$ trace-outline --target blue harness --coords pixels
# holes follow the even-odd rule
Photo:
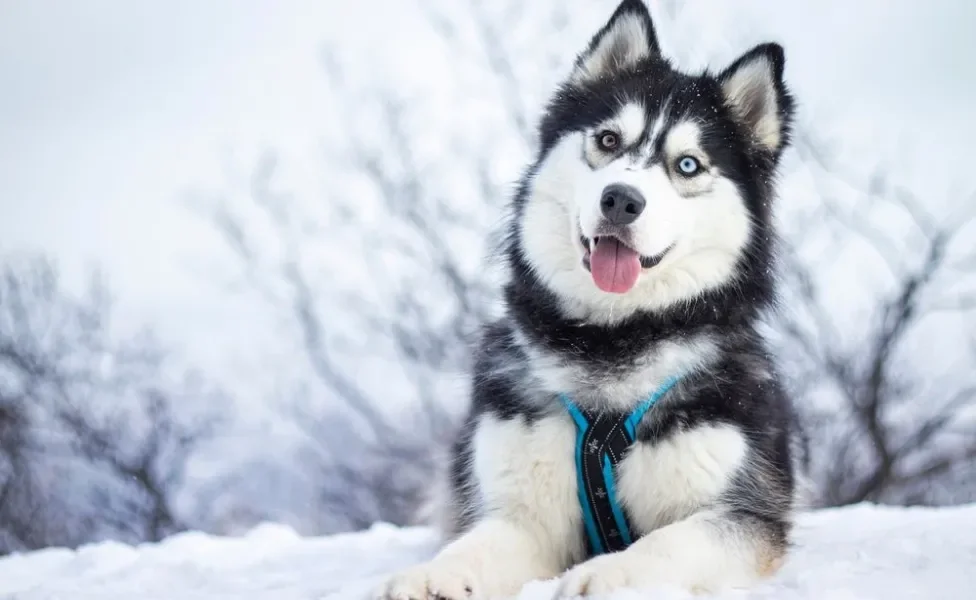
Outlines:
[[[623,550],[635,540],[616,494],[615,483],[615,468],[636,438],[636,428],[648,410],[675,385],[679,378],[672,378],[664,383],[652,396],[640,404],[630,414],[619,414],[597,413],[580,408],[565,395],[559,396],[577,426],[576,461],[578,494],[590,555],[595,555]]]

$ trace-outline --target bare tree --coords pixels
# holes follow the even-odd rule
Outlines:
[[[805,218],[807,234],[793,238],[788,258],[787,309],[780,324],[786,343],[782,350],[797,379],[814,441],[819,502],[829,506],[865,501],[907,503],[948,503],[974,498],[976,446],[976,379],[971,376],[976,358],[976,331],[972,327],[972,312],[976,307],[976,255],[965,241],[974,226],[976,194],[964,195],[963,212],[940,220],[927,209],[936,199],[923,199],[893,180],[890,169],[881,168],[868,182],[859,182],[830,161],[821,144],[802,134],[797,148],[804,164],[813,169],[820,204],[818,216]],[[872,275],[887,282],[876,295],[861,327],[824,296],[852,255],[866,250],[873,260]],[[830,235],[831,243],[818,245],[813,258],[801,258],[799,249],[817,233]],[[849,193],[841,200],[828,183],[839,180]],[[960,336],[936,341],[947,328]]]
[[[73,545],[107,536],[133,541],[156,540],[186,527],[173,503],[191,452],[209,436],[214,421],[209,415],[176,414],[175,403],[213,399],[216,393],[197,376],[169,367],[163,347],[146,333],[123,338],[111,329],[111,304],[103,284],[95,277],[87,294],[76,298],[61,286],[57,272],[44,258],[8,259],[0,270],[0,478],[0,552],[51,545]]]
[[[357,168],[373,177],[394,224],[388,231],[371,233],[356,215],[341,210],[330,216],[332,227],[361,232],[364,240],[342,240],[343,252],[353,254],[377,285],[373,296],[342,286],[327,274],[340,265],[316,265],[316,243],[299,243],[293,224],[301,219],[293,214],[301,209],[290,196],[273,191],[275,160],[270,154],[260,163],[248,185],[249,203],[278,240],[289,240],[279,258],[268,265],[245,216],[223,200],[211,205],[210,217],[240,263],[246,278],[289,326],[310,376],[304,385],[326,393],[310,392],[293,401],[290,411],[309,443],[304,458],[317,466],[311,474],[321,483],[319,531],[333,531],[364,527],[377,519],[402,524],[410,522],[435,465],[430,449],[450,437],[454,421],[438,377],[463,371],[467,358],[465,340],[479,318],[479,288],[463,256],[451,251],[450,235],[460,229],[462,217],[450,215],[446,204],[429,204],[419,172],[407,170],[408,175],[393,180],[379,160],[389,160],[375,149],[357,148]],[[356,338],[377,340],[366,348],[355,348]],[[407,410],[385,410],[386,397]],[[395,138],[399,124],[393,118],[388,126]],[[392,393],[375,376],[382,373]],[[336,251],[323,251],[322,255],[340,256]],[[409,146],[397,156],[409,156]]]
[[[513,30],[528,12],[541,10],[521,3],[491,3],[469,0],[463,6],[426,0],[418,4],[433,28],[457,54],[459,68],[494,73],[488,80],[502,107],[501,126],[439,136],[439,153],[426,152],[423,136],[427,116],[424,104],[376,81],[360,84],[349,80],[343,53],[327,48],[323,55],[324,73],[347,115],[383,132],[382,140],[358,135],[332,143],[326,170],[342,182],[313,204],[279,188],[277,158],[270,152],[260,160],[244,187],[243,198],[222,196],[198,203],[237,260],[247,284],[287,323],[308,368],[308,387],[326,392],[305,394],[293,411],[321,471],[321,500],[328,515],[342,515],[341,521],[321,525],[326,530],[360,527],[376,519],[409,523],[435,466],[434,453],[450,441],[466,396],[458,384],[469,363],[468,344],[479,322],[491,312],[497,290],[482,258],[493,251],[492,225],[499,221],[510,183],[492,172],[500,148],[508,144],[527,150],[536,135],[522,84],[527,74],[516,72]],[[559,3],[542,9],[550,35],[557,36],[567,19],[567,9]],[[348,260],[356,260],[355,270],[369,274],[350,284],[342,282]],[[373,382],[379,371],[386,386]],[[444,184],[447,172],[456,183]],[[307,401],[325,396],[326,402]]]
[[[13,548],[41,546],[44,536],[34,524],[37,507],[33,502],[36,485],[27,455],[29,440],[27,434],[28,425],[25,407],[19,400],[7,394],[0,394],[0,555]]]

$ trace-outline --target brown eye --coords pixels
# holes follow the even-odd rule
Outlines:
[[[603,151],[613,151],[617,149],[620,142],[618,134],[611,131],[602,131],[598,137],[598,144]]]

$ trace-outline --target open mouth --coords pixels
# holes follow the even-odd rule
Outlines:
[[[609,241],[615,241],[619,244],[629,249],[626,245],[615,236],[597,236],[591,240],[581,234],[579,239],[584,250],[583,265],[589,271],[591,271],[591,255],[593,250],[601,243]],[[638,255],[639,262],[642,269],[650,269],[660,263],[672,246],[668,246],[665,250],[658,254],[653,256]]]
[[[590,239],[580,234],[580,241],[584,250],[583,265],[590,273],[597,287],[604,292],[622,294],[627,292],[634,287],[642,271],[658,265],[671,247],[654,256],[643,256],[614,235],[601,235]]]

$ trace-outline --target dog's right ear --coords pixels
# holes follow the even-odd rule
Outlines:
[[[594,36],[588,47],[577,59],[570,81],[574,83],[581,83],[598,79],[631,67],[644,59],[659,54],[659,48],[650,13],[642,0],[623,0],[604,27]]]

